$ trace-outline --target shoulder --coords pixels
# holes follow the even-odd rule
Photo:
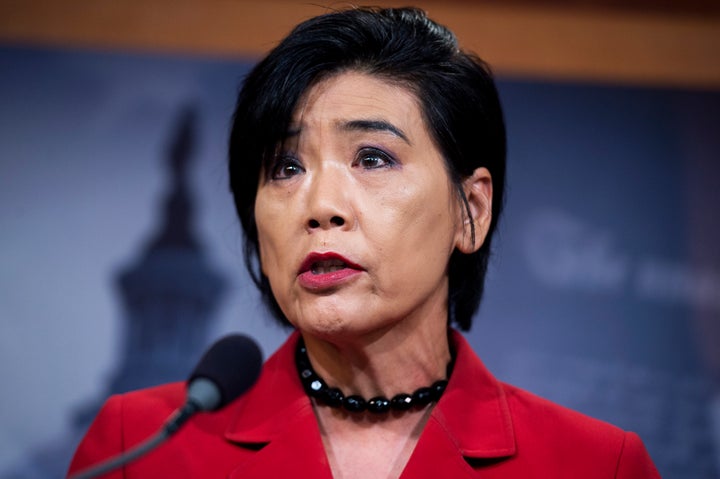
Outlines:
[[[176,382],[111,396],[102,407],[95,420],[93,426],[102,426],[106,424],[114,428],[120,426],[124,434],[133,434],[148,435],[156,431],[176,409],[182,407],[185,399],[185,382]]]
[[[178,382],[118,395],[111,396],[102,407],[75,452],[69,472],[76,472],[122,452],[128,444],[128,437],[136,438],[130,444],[148,437],[157,431],[173,411],[184,403],[185,385]]]
[[[560,450],[617,451],[623,446],[626,434],[623,430],[610,424],[583,414],[538,396],[528,391],[498,380],[484,365],[465,338],[454,332],[452,340],[457,353],[455,369],[446,393],[451,394],[455,388],[463,390],[462,401],[453,406],[478,411],[478,422],[486,424],[488,412],[495,409],[505,416],[507,423],[511,424],[512,434],[518,450],[531,444],[539,449],[550,448],[555,451]],[[494,408],[487,408],[486,404],[492,404]],[[497,426],[498,431],[505,422]]]
[[[507,403],[511,413],[519,454],[545,460],[555,457],[565,470],[585,470],[588,464],[607,470],[600,477],[634,478],[656,478],[660,477],[638,434],[626,431],[614,425],[586,415],[553,402],[511,385],[500,383],[507,399]]]
[[[655,478],[659,476],[640,438],[635,434],[550,401],[522,389],[497,380],[485,366],[463,337],[453,331],[452,339],[456,352],[455,367],[442,400],[438,403],[436,416],[468,457],[479,460],[504,458],[505,472],[515,471],[518,477],[533,477],[526,472],[542,470],[548,473],[545,477],[568,478]]]
[[[186,382],[175,382],[112,396],[106,402],[96,417],[88,435],[95,429],[107,429],[120,431],[126,443],[132,444],[157,433],[175,412],[182,408],[186,400]],[[221,410],[208,414],[197,414],[189,421],[197,426],[202,427],[206,432],[221,435],[228,421],[243,402],[243,398],[239,398]]]
[[[107,403],[121,403],[125,413],[136,413],[147,415],[150,413],[161,416],[165,413],[169,414],[176,409],[182,406],[185,400],[186,386],[185,382],[175,382],[130,392],[114,396],[109,399]]]
[[[550,436],[572,437],[582,442],[586,440],[593,442],[598,441],[616,443],[622,443],[624,434],[623,430],[613,425],[586,415],[543,398],[520,388],[504,383],[500,383],[507,399],[508,405],[512,414],[516,433],[520,435],[541,434],[546,437]]]

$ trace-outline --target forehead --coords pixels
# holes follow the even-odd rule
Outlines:
[[[310,87],[300,100],[292,118],[291,129],[300,130],[319,123],[328,123],[337,126],[349,121],[358,120],[372,120],[385,121],[407,132],[409,136],[427,133],[420,104],[415,93],[405,86],[369,74],[351,71],[337,74],[322,80]]]

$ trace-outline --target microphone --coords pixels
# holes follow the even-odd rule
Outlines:
[[[258,378],[262,364],[262,354],[256,342],[247,336],[236,334],[225,337],[216,342],[205,352],[187,381],[187,396],[185,404],[171,415],[157,434],[126,452],[97,465],[91,467],[69,477],[69,479],[91,479],[107,473],[135,460],[154,449],[165,441],[196,413],[202,411],[210,412],[220,409],[248,390]]]
[[[245,392],[254,384],[258,377],[262,366],[262,353],[254,340],[244,335],[234,334],[220,339],[207,350],[198,363],[188,380],[188,397],[187,401],[195,404],[200,411],[214,411],[221,408]]]

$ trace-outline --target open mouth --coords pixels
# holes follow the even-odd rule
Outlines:
[[[315,275],[320,275],[334,273],[343,270],[362,270],[363,268],[353,263],[339,254],[333,252],[319,253],[313,252],[307,256],[300,267],[299,274],[308,273]]]
[[[311,291],[331,291],[343,284],[344,284],[364,270],[361,266],[353,263],[338,253],[332,252],[312,252],[305,259],[302,264],[298,273],[298,278],[301,285]]]
[[[315,275],[330,273],[349,267],[344,261],[337,259],[331,259],[329,260],[318,261],[311,264],[310,268],[310,272]]]

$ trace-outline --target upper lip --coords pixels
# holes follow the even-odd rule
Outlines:
[[[363,268],[359,265],[351,261],[339,254],[334,252],[325,252],[321,253],[317,252],[312,252],[306,256],[299,269],[299,274],[309,271],[315,263],[333,260],[343,262],[347,268],[362,270]]]

